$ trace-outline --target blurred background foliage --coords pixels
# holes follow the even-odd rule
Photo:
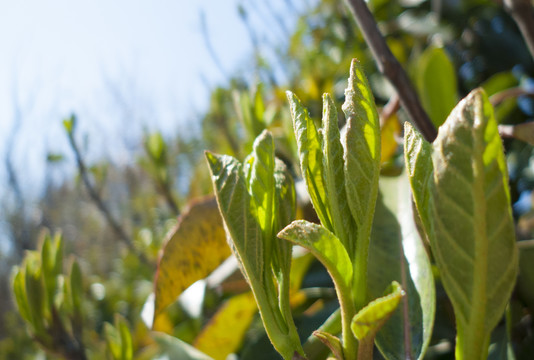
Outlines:
[[[9,255],[0,253],[0,359],[56,358],[50,354],[46,355],[17,312],[10,283],[14,273],[13,266],[20,266],[19,274],[36,274],[41,267],[39,239],[51,238],[41,233],[46,229],[53,234],[61,231],[64,257],[57,271],[66,284],[71,276],[70,267],[74,260],[80,270],[80,313],[83,318],[83,333],[76,335],[72,312],[65,310],[65,291],[61,300],[54,300],[63,325],[74,340],[79,336],[89,358],[137,359],[178,356],[183,349],[171,335],[192,344],[224,300],[245,291],[244,286],[206,287],[200,310],[194,312],[181,302],[173,304],[154,325],[161,333],[150,337],[150,321],[142,317],[144,307],[148,314],[157,259],[167,233],[175,226],[177,217],[191,200],[211,194],[211,183],[203,155],[205,149],[235,156],[241,160],[250,152],[254,138],[266,127],[274,134],[277,156],[284,160],[297,179],[296,149],[285,91],[291,88],[308,108],[313,119],[320,120],[323,93],[329,92],[341,104],[351,58],[358,58],[366,70],[379,107],[385,106],[394,94],[391,85],[378,71],[358,28],[343,1],[324,0],[309,3],[300,17],[294,33],[288,33],[281,20],[270,25],[289,37],[288,46],[266,45],[255,38],[254,25],[248,22],[248,13],[254,10],[245,1],[237,10],[256,44],[250,67],[234,73],[229,81],[212,89],[209,110],[190,121],[201,122],[201,132],[162,134],[146,128],[133,155],[136,160],[125,166],[117,166],[104,158],[87,164],[83,171],[62,154],[47,154],[47,172],[51,177],[69,167],[78,169],[79,174],[58,184],[50,180],[43,194],[34,205],[11,183],[15,201],[4,200],[0,207],[9,229],[9,240],[14,250]],[[491,97],[511,88],[520,89],[520,96],[504,97],[495,107],[500,124],[521,124],[534,117],[534,63],[515,23],[505,11],[500,1],[480,0],[368,0],[369,5],[392,51],[410,75],[434,124],[440,124],[457,101],[474,88],[482,85]],[[531,145],[514,139],[505,139],[512,193],[519,240],[532,239],[534,229],[531,190],[534,184],[534,159]],[[296,321],[304,339],[336,308],[335,296],[323,288],[331,285],[322,267],[308,260],[302,271],[302,288],[316,288],[295,303]],[[534,350],[532,316],[534,309],[530,303],[530,319],[523,305],[533,296],[528,287],[518,290],[511,307],[514,327],[512,341],[519,358],[527,359]],[[438,308],[433,342],[427,358],[452,358],[454,335],[452,309],[438,286]],[[231,350],[239,352],[241,359],[277,359],[264,333],[257,315],[252,311],[247,320],[251,325]],[[408,120],[401,108],[396,115],[383,121],[383,149],[389,149],[383,163],[383,175],[398,173],[402,167],[399,120]],[[92,140],[67,127],[76,142],[81,160]],[[104,212],[89,194],[83,176],[88,178],[94,192],[106,207]],[[116,222],[132,246],[125,246],[109,219]],[[58,319],[49,314],[44,317],[45,328],[57,326]],[[522,264],[533,264],[531,250],[522,254]],[[302,207],[298,216],[311,217],[309,208]],[[269,19],[283,19],[284,13],[276,13]],[[523,276],[532,276],[532,269],[527,266]],[[238,326],[228,320],[226,327]],[[296,0],[287,0],[288,8]],[[494,358],[504,358],[492,351]]]

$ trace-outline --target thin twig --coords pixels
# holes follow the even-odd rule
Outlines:
[[[527,96],[534,97],[534,91],[530,90],[520,87],[513,87],[515,88],[510,88],[502,91],[495,94],[490,97],[490,101],[494,107],[500,105],[504,101],[510,98],[514,98],[522,96]]]
[[[427,114],[423,108],[416,92],[407,75],[389,48],[380,32],[372,14],[368,8],[364,0],[345,0],[360,27],[366,42],[370,48],[376,63],[380,72],[386,76],[395,88],[399,96],[402,105],[418,129],[427,141],[431,142],[437,137],[437,131]]]
[[[398,111],[400,106],[400,101],[399,97],[397,93],[394,93],[382,109],[380,113],[380,126],[381,128],[385,125],[386,121]]]
[[[230,78],[227,72],[224,68],[222,62],[219,57],[212,44],[209,33],[208,28],[205,12],[201,10],[200,15],[200,19],[202,35],[205,43],[206,48],[212,60],[216,66],[219,71],[228,82]]]
[[[534,58],[534,11],[531,4],[530,0],[504,0],[503,2],[506,10],[512,17],[517,24],[524,39],[530,52],[531,56]]]
[[[106,205],[90,180],[86,165],[81,154],[78,146],[74,137],[74,130],[75,126],[73,126],[71,130],[67,132],[70,145],[74,152],[79,172],[83,182],[91,199],[100,211],[108,223],[111,228],[121,241],[123,241],[128,248],[137,255],[144,264],[151,265],[151,263],[142,252],[137,251],[132,240],[120,224],[114,218]]]

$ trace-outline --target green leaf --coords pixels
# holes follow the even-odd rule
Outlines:
[[[23,268],[18,268],[15,270],[15,274],[13,278],[13,291],[19,312],[22,317],[26,322],[32,323],[30,310],[27,298],[25,282],[25,274]]]
[[[333,230],[350,254],[352,254],[355,241],[353,238],[355,227],[354,220],[349,216],[350,212],[345,187],[343,153],[343,148],[341,143],[337,112],[333,101],[329,94],[323,94],[323,127],[324,131],[323,154],[324,171],[326,178],[327,199],[329,208],[332,215]]]
[[[372,222],[372,216],[378,190],[378,178],[380,166],[380,132],[379,119],[371,90],[362,69],[357,60],[352,60],[348,87],[345,91],[345,102],[342,107],[347,119],[346,132],[344,140],[345,156],[345,173],[346,187],[349,206],[353,216],[363,237],[368,236]]]
[[[188,360],[213,360],[212,358],[179,339],[173,336],[165,334],[166,333],[152,332],[153,336],[156,341],[159,345],[161,350],[159,354],[161,358],[173,359]]]
[[[47,299],[49,304],[53,304],[56,289],[57,281],[55,270],[56,268],[56,250],[48,233],[44,237],[41,250],[41,255],[42,273],[45,286],[46,290]]]
[[[456,72],[452,63],[446,53],[442,48],[430,47],[423,52],[418,63],[416,81],[421,100],[424,108],[428,113],[432,121],[437,128],[442,125],[451,111],[457,103],[457,85]]]
[[[423,243],[417,231],[412,210],[411,196],[408,179],[405,173],[397,177],[381,177],[380,182],[381,192],[377,203],[369,254],[368,282],[370,298],[378,298],[392,281],[398,281],[406,293],[400,305],[388,321],[378,333],[375,341],[378,348],[386,359],[422,359],[430,342],[434,319],[436,297],[433,277],[430,262]]]
[[[121,315],[116,315],[115,320],[115,325],[118,329],[120,335],[121,341],[121,360],[129,360],[133,359],[133,347],[132,336],[126,320]]]
[[[146,137],[145,142],[145,147],[148,154],[157,165],[162,165],[165,163],[166,149],[166,144],[161,133],[159,131],[154,133],[150,134]]]
[[[345,152],[344,159],[344,177],[348,204],[353,218],[356,224],[357,236],[354,252],[349,254],[355,267],[353,291],[357,309],[363,307],[367,300],[367,285],[366,281],[368,249],[370,236],[378,190],[378,182],[380,167],[380,154],[381,148],[379,119],[371,90],[359,62],[354,59],[351,64],[350,75],[345,93],[345,102],[342,108],[347,118],[346,131],[343,143]]]
[[[275,191],[275,204],[273,210],[274,224],[273,229],[277,232],[291,222],[295,218],[296,208],[296,195],[293,180],[285,164],[280,160],[276,158],[274,171]],[[273,237],[273,255],[271,261],[273,271],[278,283],[279,292],[278,296],[281,310],[286,318],[291,316],[289,300],[289,294],[291,283],[290,276],[291,272],[292,252],[292,243]]]
[[[358,312],[353,318],[351,324],[351,329],[354,335],[360,342],[358,352],[358,360],[363,360],[372,359],[373,345],[374,339],[377,333],[391,316],[398,306],[405,293],[397,282],[393,282],[386,291],[387,295],[374,300]]]
[[[235,158],[225,155],[217,155],[206,151],[206,157],[209,164],[216,197],[220,213],[226,226],[226,230],[232,241],[233,252],[243,269],[249,283],[263,279],[263,243],[261,239],[261,228],[253,214],[251,207],[251,202],[241,164]],[[255,277],[250,280],[250,276]]]
[[[425,232],[428,237],[433,235],[431,216],[430,205],[431,192],[429,190],[432,183],[433,166],[432,161],[432,145],[426,141],[422,136],[409,122],[405,122],[405,135],[404,146],[405,162],[416,207],[425,228]]]
[[[271,133],[265,130],[255,139],[253,146],[253,151],[250,158],[250,178],[248,182],[248,188],[252,201],[252,208],[257,221],[262,229],[264,242],[264,261],[269,264],[272,250],[273,226],[273,215],[274,195],[275,191],[274,176],[275,159],[274,156],[274,144]]]
[[[31,322],[30,322],[34,329],[36,337],[45,337],[48,335],[45,329],[45,309],[47,304],[46,297],[46,290],[43,283],[41,266],[37,257],[27,256],[25,259],[25,269],[24,273],[25,277],[25,290]]]
[[[173,303],[182,292],[195,282],[206,277],[231,255],[227,242],[222,220],[218,210],[216,201],[214,197],[210,197],[203,200],[191,202],[186,210],[181,215],[176,226],[168,234],[158,266],[158,270],[155,277],[155,307],[154,318],[158,316],[166,307]]]
[[[405,293],[397,282],[393,282],[387,291],[388,295],[375,299],[357,313],[352,320],[352,330],[357,339],[362,340],[369,337],[374,337],[374,335],[383,325],[387,321],[399,304]]]
[[[304,179],[313,205],[322,224],[328,229],[332,231],[334,230],[332,225],[330,211],[327,205],[327,193],[323,169],[323,163],[322,146],[320,137],[313,120],[309,117],[307,109],[303,107],[299,99],[292,93],[288,91],[287,96],[289,100],[295,135],[298,147],[301,170]]]
[[[309,250],[326,268],[334,282],[342,313],[343,345],[346,351],[354,351],[357,346],[356,341],[350,332],[350,321],[355,313],[354,301],[351,295],[352,274],[353,268],[349,255],[340,240],[328,230],[322,226],[303,220],[298,220],[293,222],[282,230],[278,235],[281,239],[288,240]]]
[[[338,238],[324,227],[304,220],[296,220],[279,232],[278,237],[292,242],[309,250],[325,267],[334,281],[338,294],[341,292],[350,293],[350,287],[352,280],[352,264],[347,252]]]
[[[312,333],[316,337],[331,350],[335,357],[340,360],[344,359],[342,346],[341,342],[339,338],[327,332],[317,330]]]
[[[342,331],[341,310],[338,308],[335,312],[331,314],[328,318],[317,330],[321,332],[324,332],[332,334],[337,334]],[[324,347],[322,343],[318,338],[312,334],[307,340],[304,345],[304,349],[310,360],[323,359],[328,355],[321,356]]]
[[[219,209],[224,221],[226,230],[231,242],[232,251],[236,257],[244,275],[252,289],[267,333],[277,351],[286,359],[291,359],[295,352],[303,353],[298,336],[291,319],[278,307],[270,263],[265,263],[263,238],[261,228],[253,212],[251,197],[247,189],[246,178],[241,165],[236,159],[223,155],[217,155],[206,152]]]
[[[264,119],[265,109],[265,104],[263,100],[262,94],[263,86],[261,82],[255,90],[254,95],[254,124],[257,129],[264,129],[266,126]]]
[[[114,360],[121,360],[121,355],[122,347],[121,338],[118,330],[114,326],[107,322],[104,322],[104,333],[108,350],[109,350]]]
[[[76,117],[75,115],[71,115],[71,117],[63,120],[63,125],[68,134],[71,135],[73,132],[75,128],[76,124]]]
[[[433,146],[432,160],[434,169],[432,181],[426,191],[430,191],[431,197],[428,202],[429,212],[421,215],[444,286],[454,308],[458,329],[456,352],[457,359],[483,359],[487,357],[490,333],[501,318],[514,285],[518,270],[518,259],[510,201],[506,163],[492,108],[484,92],[477,89],[460,102],[440,129]],[[429,166],[421,167],[423,175],[417,173],[419,167],[415,166],[414,178],[427,176]],[[414,189],[416,204],[418,195],[422,190]],[[414,158],[407,162],[414,164]]]

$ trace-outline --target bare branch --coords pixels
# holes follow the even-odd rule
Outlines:
[[[427,141],[431,142],[436,138],[437,134],[436,129],[422,106],[417,94],[406,73],[390,50],[379,30],[372,14],[363,0],[345,0],[360,27],[366,42],[370,48],[376,63],[380,72],[386,76],[395,88],[399,96],[402,105],[412,120],[414,124],[422,134]]]
[[[207,50],[210,56],[215,64],[217,68],[226,80],[229,81],[230,77],[224,68],[221,61],[212,44],[209,34],[206,18],[205,12],[201,10],[200,15],[201,29],[205,44]]]
[[[522,96],[527,96],[534,97],[534,91],[522,88],[523,87],[515,87],[496,93],[490,97],[490,101],[493,106],[498,106],[504,101],[510,98],[514,98]]]
[[[75,125],[73,124],[72,128],[67,132],[70,145],[74,152],[78,169],[83,182],[90,197],[104,217],[113,231],[121,241],[123,241],[128,248],[137,255],[144,264],[151,265],[151,263],[142,252],[137,251],[132,240],[125,230],[113,216],[89,178],[88,170],[75,139],[74,134]]]
[[[534,11],[531,4],[530,0],[504,0],[503,2],[506,10],[512,17],[517,24],[532,56],[534,59]]]

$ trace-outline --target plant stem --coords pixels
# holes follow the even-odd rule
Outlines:
[[[487,359],[489,347],[490,338],[489,334],[482,339],[480,339],[480,334],[475,334],[468,330],[466,331],[461,324],[458,323],[457,328],[457,332],[455,354],[455,360],[482,360]],[[478,341],[474,341],[478,338]]]
[[[506,10],[512,17],[517,24],[529,50],[532,57],[534,58],[534,12],[530,0],[504,0],[504,6]]]
[[[406,73],[387,45],[384,38],[380,32],[372,14],[368,8],[364,0],[345,0],[362,32],[366,42],[370,48],[376,63],[380,72],[386,76],[395,88],[402,104],[415,125],[427,141],[431,142],[436,138],[437,134],[436,129],[422,106],[417,94]]]

